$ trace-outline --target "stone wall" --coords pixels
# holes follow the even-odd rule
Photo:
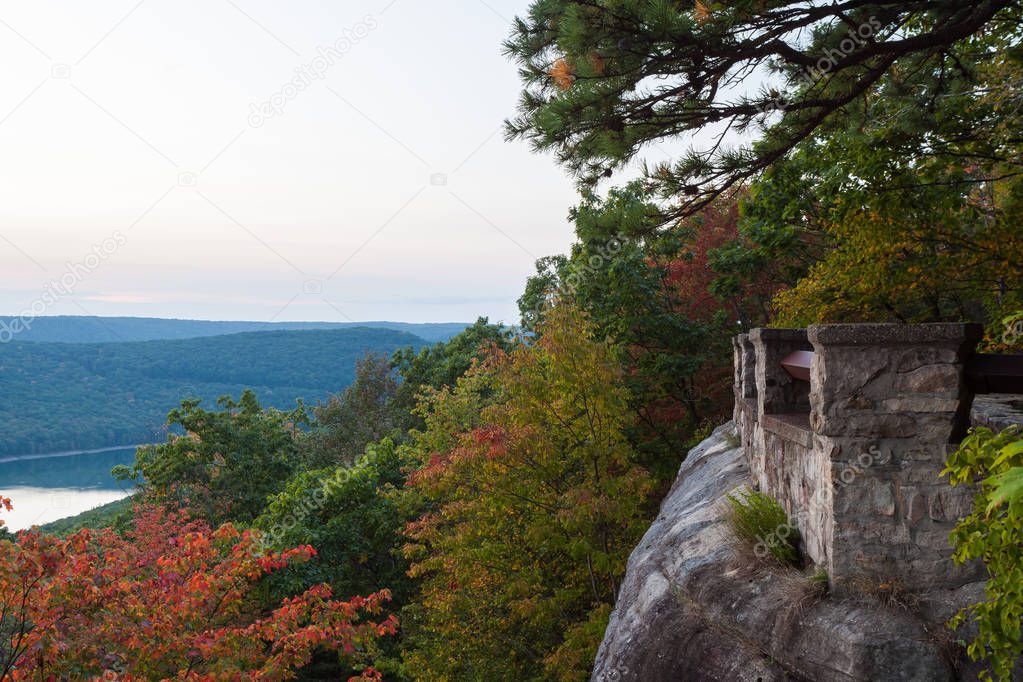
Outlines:
[[[815,325],[805,330],[757,329],[735,340],[735,419],[754,486],[780,501],[801,532],[807,557],[827,570],[834,588],[895,582],[911,590],[958,586],[978,577],[976,566],[956,567],[951,561],[947,535],[956,521],[971,505],[970,491],[950,488],[940,477],[949,446],[960,439],[968,427],[972,396],[965,386],[964,363],[980,337],[979,326],[960,324],[912,325],[841,325]],[[814,350],[809,383],[795,380],[781,367],[781,360],[794,350]]]

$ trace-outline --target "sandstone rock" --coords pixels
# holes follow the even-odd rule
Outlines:
[[[910,393],[919,393],[942,392],[953,390],[957,388],[960,381],[958,368],[953,363],[924,365],[913,370],[899,375],[896,387]]]
[[[875,481],[873,488],[873,510],[885,516],[892,516],[895,512],[895,503],[894,488],[891,483]]]
[[[1023,426],[1023,396],[1012,394],[987,394],[974,397],[971,412],[971,421],[974,425],[987,427],[997,432],[1012,426]]]

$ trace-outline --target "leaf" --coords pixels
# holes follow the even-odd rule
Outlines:
[[[1023,467],[1014,467],[1008,471],[998,475],[990,477],[985,483],[994,486],[986,511],[987,515],[1006,501],[1010,504],[1023,498]]]

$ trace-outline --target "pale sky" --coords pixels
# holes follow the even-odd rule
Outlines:
[[[0,3],[0,194],[0,313],[127,315],[212,319],[470,321],[481,315],[508,322],[517,320],[516,301],[537,257],[566,251],[573,236],[565,215],[577,198],[571,181],[552,158],[532,154],[525,142],[505,143],[499,126],[513,112],[520,87],[514,67],[500,52],[512,16],[527,9],[528,0],[359,0],[272,2],[268,0],[98,0],[91,2],[35,0]]]

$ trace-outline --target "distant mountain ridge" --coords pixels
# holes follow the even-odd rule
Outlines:
[[[394,330],[409,333],[432,343],[447,340],[467,327],[469,323],[411,323],[384,321],[358,322],[279,322],[194,320],[170,318],[80,316],[41,316],[27,321],[27,327],[17,316],[0,316],[0,329],[17,329],[10,338],[17,341],[80,343],[107,343],[199,338],[228,334],[289,330],[344,329],[363,327]]]
[[[384,328],[352,327],[335,329],[282,330],[235,333],[184,339],[105,343],[46,343],[17,340],[0,344],[0,455],[17,455],[153,442],[166,438],[161,429],[168,412],[186,398],[199,397],[205,406],[213,406],[217,397],[227,394],[236,397],[246,388],[252,388],[266,406],[293,408],[299,397],[312,404],[346,388],[354,378],[356,359],[368,352],[390,354],[402,347],[420,348],[430,344],[409,332]]]

